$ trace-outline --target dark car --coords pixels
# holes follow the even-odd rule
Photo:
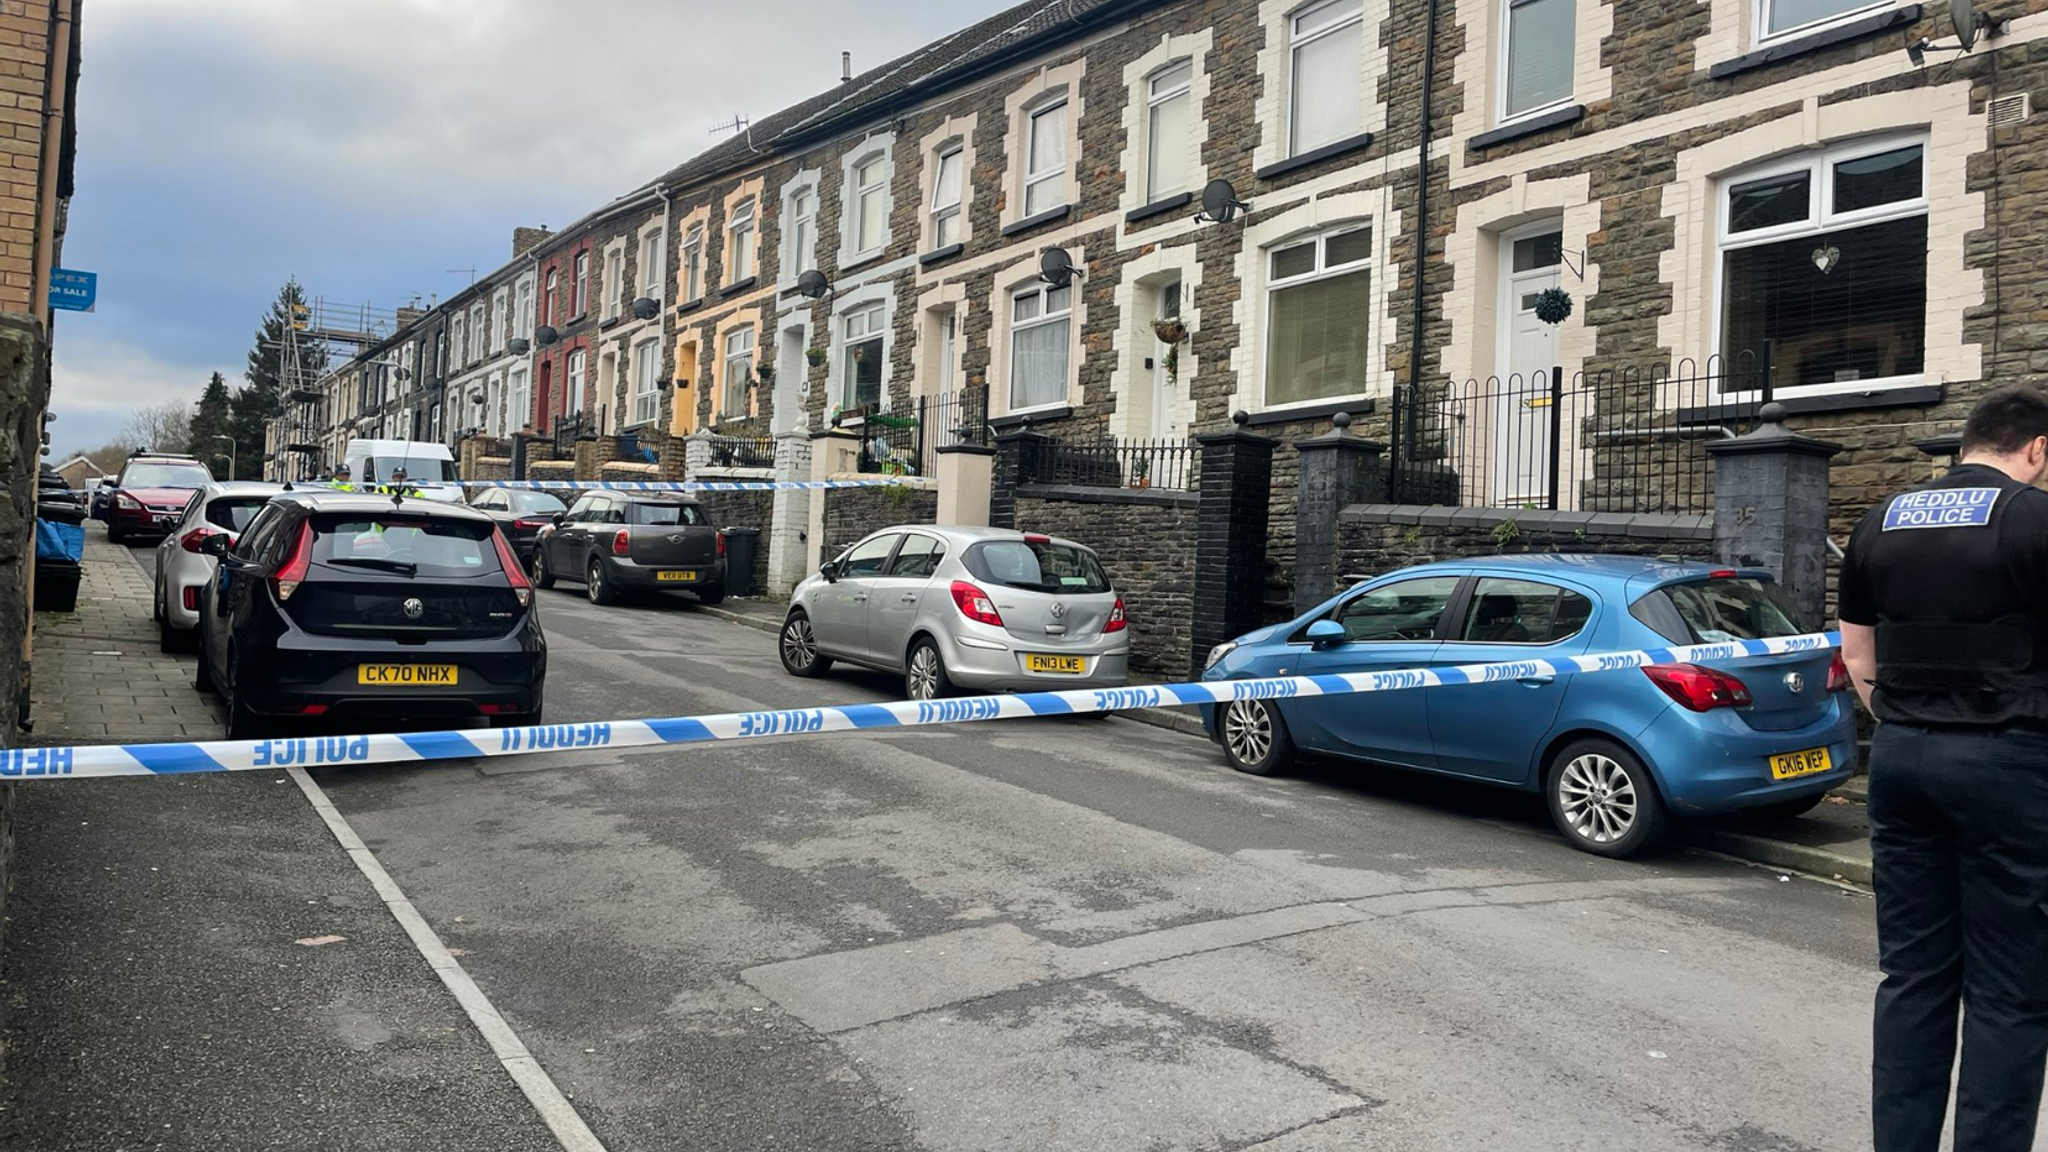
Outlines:
[[[483,716],[499,727],[540,722],[547,653],[529,582],[493,521],[481,512],[438,501],[305,490],[276,497],[251,520],[231,548],[225,534],[208,538],[203,546],[222,563],[201,597],[199,688],[216,688],[227,702],[229,738],[253,738],[264,725],[284,716],[346,719],[358,726],[396,719],[451,720]]]
[[[480,491],[470,503],[471,507],[485,512],[494,519],[511,544],[522,565],[530,566],[533,558],[534,542],[541,530],[551,525],[556,514],[566,511],[563,502],[552,494],[541,491],[493,488]]]
[[[693,500],[649,494],[606,491],[582,495],[537,538],[532,564],[533,582],[542,588],[551,588],[557,578],[584,581],[589,599],[596,604],[611,604],[625,590],[683,588],[693,591],[704,604],[717,604],[725,598],[725,535],[711,525],[701,506]]]
[[[132,536],[162,537],[180,522],[194,492],[214,481],[210,471],[193,457],[168,454],[141,453],[130,457],[106,489],[104,516],[110,541],[119,543]]]

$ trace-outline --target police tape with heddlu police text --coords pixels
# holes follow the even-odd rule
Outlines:
[[[1167,706],[1485,684],[1543,676],[1601,673],[1656,664],[1725,660],[1826,650],[1839,644],[1838,633],[1818,633],[1790,637],[1437,668],[1054,691],[652,719],[622,720],[469,731],[303,737],[256,740],[0,749],[0,777],[11,779],[83,778],[448,760],[933,725]]]
[[[434,487],[493,488],[529,490],[600,490],[701,492],[826,490],[894,486],[914,477],[895,476],[877,478],[804,481],[585,481],[563,480],[546,481],[476,480],[448,481],[406,486],[409,490],[420,491]],[[332,489],[336,481],[293,481],[288,483],[298,490]],[[357,494],[382,494],[385,486],[366,482],[351,489]],[[44,488],[40,494],[88,495],[91,490]]]

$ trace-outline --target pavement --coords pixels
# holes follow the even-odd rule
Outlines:
[[[604,1149],[1201,1149],[1551,1152],[1559,1148],[1843,1150],[1868,1147],[1868,1012],[1876,981],[1871,904],[1851,887],[1675,848],[1627,863],[1570,850],[1534,798],[1403,773],[1311,763],[1290,779],[1234,774],[1206,742],[1138,722],[1049,719],[314,773],[336,813],[571,1108]],[[26,866],[6,942],[11,1047],[0,1127],[23,1148],[509,1148],[552,1146],[524,1099],[295,787],[254,773],[238,778],[24,784],[19,831]],[[683,592],[600,610],[567,585],[540,598],[550,644],[551,721],[762,709],[894,699],[897,678],[843,670],[810,682],[782,674],[769,636],[729,626],[748,606],[704,610]]]

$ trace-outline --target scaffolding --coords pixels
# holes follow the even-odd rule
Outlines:
[[[307,303],[293,306],[291,320],[284,331],[279,352],[279,405],[271,420],[265,476],[274,481],[315,479],[332,467],[325,440],[332,423],[333,383],[340,370],[369,348],[395,334],[398,324],[398,311],[365,304],[343,304],[315,296]]]

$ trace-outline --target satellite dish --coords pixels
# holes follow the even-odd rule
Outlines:
[[[818,299],[830,291],[830,283],[820,271],[813,269],[800,274],[796,283],[796,291],[801,295],[811,299]]]
[[[1227,223],[1241,210],[1249,210],[1250,205],[1239,200],[1231,183],[1221,178],[1210,181],[1201,194],[1202,215],[1208,222]]]
[[[1070,284],[1076,273],[1070,256],[1064,249],[1054,248],[1048,250],[1041,255],[1039,280],[1055,287],[1064,287]]]
[[[1949,0],[1948,13],[1960,46],[1966,52],[1973,47],[1978,31],[1978,23],[1972,0]]]

